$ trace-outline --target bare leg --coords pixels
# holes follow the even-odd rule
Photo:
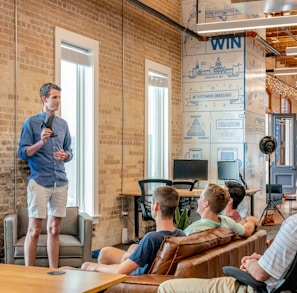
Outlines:
[[[98,261],[99,264],[120,264],[122,258],[125,253],[125,251],[114,247],[105,247],[101,249],[99,254]]]
[[[49,267],[54,268],[58,268],[59,254],[59,239],[61,220],[63,220],[59,217],[48,216],[47,229],[47,234],[48,232],[47,239],[47,248],[49,263]]]
[[[125,261],[134,251],[138,245],[139,244],[131,244],[128,249],[124,254],[122,257],[121,262],[121,263]]]
[[[119,264],[121,263],[128,258],[135,249],[137,246],[137,244],[131,244],[127,251],[122,250],[114,247],[105,247],[101,249],[99,254],[98,261],[99,264]]]
[[[25,265],[28,266],[33,266],[35,265],[36,251],[38,240],[41,230],[42,223],[42,219],[33,218],[29,218],[28,230],[26,236],[24,246],[24,251]]]

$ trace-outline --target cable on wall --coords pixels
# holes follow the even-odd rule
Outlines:
[[[16,208],[17,200],[16,202],[17,196],[17,144],[16,146],[17,137],[16,132],[17,134],[17,107],[18,87],[17,89],[18,81],[18,76],[17,59],[18,61],[17,54],[18,50],[17,43],[17,31],[18,27],[17,8],[17,0],[15,0],[14,3],[14,9],[15,25],[14,34],[15,48],[14,71],[14,123],[14,212],[16,212]]]

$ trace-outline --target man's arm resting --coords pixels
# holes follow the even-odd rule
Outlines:
[[[243,224],[245,231],[245,232],[244,236],[247,237],[251,235],[252,235],[255,230],[256,226],[258,225],[258,221],[257,218],[256,218],[252,216],[247,216],[246,219],[246,223]]]
[[[262,281],[262,282],[268,279],[271,276],[261,267],[256,259],[251,259],[246,261],[245,267],[248,273],[252,275],[257,281]]]

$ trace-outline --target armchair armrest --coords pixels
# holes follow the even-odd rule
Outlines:
[[[88,214],[84,212],[80,212],[79,215],[79,232],[78,236],[80,240],[84,245],[83,246],[83,262],[86,262],[91,261],[92,241],[93,220]]]
[[[13,213],[15,214],[8,214],[4,219],[4,245],[5,263],[9,264],[13,264],[14,262],[14,246],[17,240],[17,236],[18,218],[17,214]]]
[[[230,266],[224,266],[222,269],[225,274],[233,277],[243,284],[248,285],[254,289],[256,293],[257,292],[262,293],[267,293],[266,285],[264,282],[258,281],[254,278],[248,273],[238,268]]]

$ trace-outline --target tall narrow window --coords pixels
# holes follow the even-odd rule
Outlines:
[[[291,112],[291,101],[288,99],[284,97],[281,97],[281,113],[285,113],[290,114]]]
[[[96,69],[98,65],[98,42],[56,27],[56,82],[60,84],[62,89],[61,96],[61,105],[60,114],[68,123],[72,139],[72,147],[74,155],[72,161],[65,164],[66,170],[69,180],[68,206],[78,206],[92,216],[97,218],[98,212],[98,206],[97,202],[98,194],[97,178],[98,158],[97,144],[98,136],[97,129],[98,105],[96,101],[97,93],[95,82],[97,80],[98,70]]]
[[[171,69],[167,67],[148,60],[145,60],[145,77],[146,75],[145,85],[146,93],[145,114],[145,178],[156,178],[165,179],[169,178],[170,154],[171,154],[170,147],[170,115],[171,93]]]

